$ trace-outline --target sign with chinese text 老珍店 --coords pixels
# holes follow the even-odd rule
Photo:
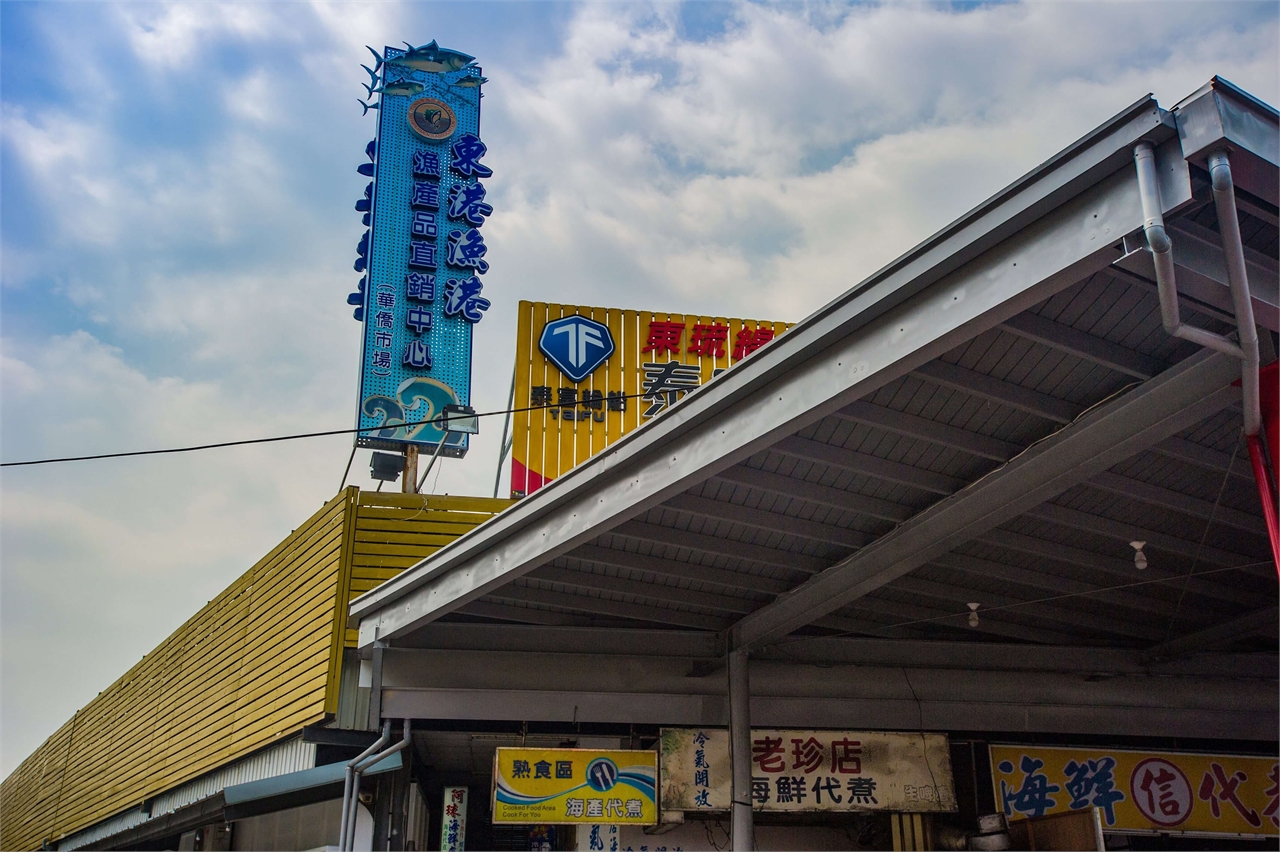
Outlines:
[[[1275,755],[1268,757],[1134,751],[1090,748],[992,745],[990,749],[993,782],[997,803],[1010,819],[1042,816],[1095,806],[1100,808],[1104,830],[1121,832],[1277,835],[1280,831],[1280,763]]]
[[[516,350],[511,489],[513,497],[525,496],[573,468],[629,432],[660,414],[688,393],[764,346],[791,327],[788,323],[526,302],[520,301]]]
[[[956,808],[947,737],[943,734],[798,730],[755,730],[751,732],[753,810],[788,812],[882,810],[900,812],[951,812]],[[692,729],[666,729],[661,729],[661,806],[664,811],[722,811],[730,809],[732,785],[728,730],[712,728]]]
[[[408,50],[389,48],[375,59],[367,89],[378,116],[377,137],[366,150],[370,160],[357,170],[372,179],[356,206],[368,228],[358,243],[355,270],[365,275],[348,299],[364,329],[357,444],[396,451],[407,445],[434,447],[444,439],[444,454],[461,457],[467,450],[467,434],[446,433],[434,423],[445,405],[470,403],[473,329],[489,306],[480,276],[489,269],[481,227],[492,210],[482,181],[493,173],[482,161],[487,149],[479,138],[480,84],[485,82],[471,56],[430,44]]]
[[[616,750],[514,748],[501,747],[495,751],[492,822],[497,823],[654,825],[658,820],[656,799],[657,753],[653,751]]]
[[[465,848],[466,818],[468,801],[468,788],[445,786],[443,790],[443,814],[441,829],[440,849],[444,852],[462,852]]]

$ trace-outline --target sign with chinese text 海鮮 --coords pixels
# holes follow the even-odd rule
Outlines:
[[[656,417],[723,370],[748,357],[791,327],[788,323],[529,302],[520,301],[516,352],[511,491],[513,497],[525,496],[572,469],[640,425]]]
[[[616,750],[515,748],[502,747],[496,750],[494,759],[493,822],[527,824],[581,824],[654,825],[658,819],[656,799],[657,753],[653,751]]]
[[[992,745],[990,749],[993,782],[997,802],[1009,819],[1035,817],[1095,806],[1100,809],[1104,831],[1131,832],[1280,835],[1280,763],[1275,756],[1268,757],[1135,751],[1091,748]]]
[[[882,810],[900,812],[951,812],[956,808],[947,738],[944,734],[799,730],[752,730],[752,809],[782,812]],[[664,811],[724,811],[730,809],[732,782],[727,729],[669,729],[661,730],[660,753],[662,773],[661,805]]]
[[[468,788],[445,786],[443,790],[443,814],[441,829],[440,849],[444,852],[462,852],[465,848],[466,819],[468,800]]]
[[[470,403],[473,329],[491,303],[483,294],[482,275],[489,269],[481,228],[491,211],[483,181],[493,173],[482,161],[487,149],[479,137],[481,75],[470,56],[431,44],[409,50],[389,48],[375,59],[367,89],[378,116],[377,135],[366,151],[371,161],[358,170],[372,179],[356,206],[369,226],[358,243],[355,270],[365,274],[349,300],[363,324],[364,334],[358,419],[358,445],[395,450],[411,445],[434,447],[443,440],[445,454],[457,457],[467,452],[467,434],[445,432],[434,422],[445,405]]]

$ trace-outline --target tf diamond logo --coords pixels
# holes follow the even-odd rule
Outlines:
[[[539,340],[539,349],[565,376],[575,383],[582,381],[602,364],[615,351],[615,345],[608,327],[596,321],[578,315],[574,315],[549,322],[545,327]]]

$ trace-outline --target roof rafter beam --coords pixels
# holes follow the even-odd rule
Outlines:
[[[1004,462],[1021,452],[1023,448],[1017,444],[945,424],[926,418],[887,408],[861,400],[855,402],[836,414],[837,418],[946,446],[995,461]]]
[[[1104,339],[1032,313],[1026,312],[1006,320],[1000,328],[1015,335],[1067,353],[1115,371],[1145,380],[1156,375],[1164,369],[1164,364],[1160,361]]]
[[[1205,578],[1187,578],[1159,565],[1151,565],[1139,575],[1132,560],[1132,550],[1128,546],[1129,539],[1121,539],[1115,551],[1126,553],[1129,558],[1121,558],[1076,547],[1057,541],[1042,539],[1001,529],[993,529],[979,536],[976,540],[1008,550],[1088,569],[1114,577],[1121,583],[1161,579],[1188,583],[1187,589],[1222,605],[1250,605],[1256,603],[1256,596],[1249,591],[1237,589],[1226,583],[1217,583]],[[1146,530],[1131,530],[1145,536]]]
[[[911,507],[846,490],[741,465],[737,465],[717,474],[716,479],[738,484],[768,493],[774,493],[845,511],[851,511],[894,522],[906,521],[915,512]]]
[[[1046,502],[1027,511],[1025,515],[1060,525],[1116,539],[1125,542],[1140,539],[1147,542],[1148,547],[1169,552],[1225,567],[1234,567],[1261,577],[1269,577],[1275,573],[1269,562],[1269,557],[1261,559],[1230,552],[1209,545],[1151,530],[1140,528],[1128,523],[1106,518],[1056,504]]]
[[[904,485],[937,494],[949,495],[967,484],[964,480],[876,456],[797,436],[789,436],[770,447],[769,451],[845,470],[852,473]]]
[[[1109,472],[1103,472],[1086,483],[1090,487],[1131,498],[1141,502],[1230,526],[1240,530],[1262,536],[1267,534],[1262,518],[1221,505],[1216,506],[1211,502],[1176,492],[1139,480],[1122,476]]]
[[[687,628],[710,630],[720,629],[727,623],[726,619],[689,612],[622,602],[596,597],[523,586],[508,585],[494,591],[490,597],[495,599],[554,606],[576,612],[655,623]]]
[[[1058,573],[1029,569],[953,552],[937,557],[931,564],[950,570],[1024,587],[1068,595],[1080,596],[1083,600],[1165,616],[1172,615],[1176,610],[1175,604],[1128,589],[1111,589]]]
[[[773,567],[802,571],[811,574],[827,568],[831,561],[800,553],[752,544],[738,540],[715,536],[638,521],[627,521],[608,531],[607,535],[681,548],[716,556],[730,557]]]
[[[914,373],[932,383],[963,392],[1061,424],[1069,423],[1083,411],[1083,407],[1074,403],[941,360],[936,360],[927,363],[916,369]]]
[[[680,578],[730,588],[771,595],[776,595],[786,591],[794,585],[790,582],[758,575],[667,559],[592,545],[583,545],[561,557],[591,564],[607,565],[669,577]]]
[[[1174,436],[1153,447],[1151,451],[1167,457],[1177,459],[1220,474],[1230,471],[1232,476],[1253,482],[1253,478],[1248,464],[1234,460],[1231,455],[1190,441],[1180,437]]]
[[[904,620],[903,623],[888,625],[896,627],[919,627],[921,622],[961,632],[973,632],[1044,644],[1071,644],[1073,638],[1069,632],[1022,624],[1005,611],[982,615],[976,628],[968,626],[969,608],[951,610],[917,601],[909,603],[869,594],[852,602],[840,611],[844,618],[860,611],[888,614]]]
[[[954,603],[962,608],[970,601],[978,600],[983,606],[998,606],[1027,615],[1037,620],[1063,625],[1074,631],[1090,631],[1154,641],[1161,635],[1161,631],[1122,620],[1080,611],[1049,602],[1036,603],[1034,599],[1021,598],[1005,593],[981,591],[908,575],[894,582],[891,588],[928,598]]]
[[[1276,606],[1270,606],[1146,649],[1144,658],[1149,661],[1165,661],[1201,651],[1206,651],[1231,641],[1266,632],[1274,640],[1277,634],[1278,613]]]
[[[863,597],[967,541],[1035,507],[1052,497],[1227,406],[1235,397],[1230,385],[1238,373],[1238,364],[1225,355],[1201,353],[1182,362],[1135,389],[1095,409],[960,492],[940,502],[780,598],[744,618],[729,631],[732,648],[755,649],[771,643],[815,619]]]
[[[578,588],[592,589],[626,595],[666,604],[686,605],[728,613],[741,614],[748,613],[759,607],[759,602],[735,596],[723,595],[662,584],[634,580],[575,569],[550,566],[543,566],[525,577]]]
[[[858,531],[764,510],[687,494],[680,494],[669,499],[663,505],[668,508],[701,516],[836,545],[847,548],[863,547],[872,540],[872,536]]]

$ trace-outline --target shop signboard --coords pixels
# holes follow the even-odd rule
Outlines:
[[[465,848],[466,823],[468,788],[447,786],[443,790],[443,815],[441,827],[440,849],[444,852],[462,852]]]
[[[657,753],[653,751],[502,747],[496,750],[494,761],[493,822],[525,824],[583,824],[654,825],[658,820],[656,796]]]
[[[366,150],[369,160],[357,169],[371,179],[356,207],[367,227],[357,246],[356,272],[364,274],[348,301],[364,330],[357,420],[359,445],[398,451],[410,445],[433,448],[445,440],[444,454],[457,457],[467,452],[467,434],[445,432],[434,423],[445,405],[470,403],[473,331],[489,306],[482,277],[489,267],[482,227],[493,208],[487,202],[484,180],[491,176],[479,128],[482,75],[472,56],[431,44],[410,49],[386,48],[384,54],[374,53],[365,108],[377,115],[377,134]]]
[[[661,415],[672,405],[722,371],[754,353],[789,328],[789,323],[520,301],[516,350],[511,489],[513,497],[523,497],[563,474],[639,426]]]
[[[1267,757],[1066,747],[995,745],[989,747],[996,800],[1010,820],[1061,813],[1093,806],[1100,808],[1103,828],[1107,832],[1174,833],[1229,835],[1277,835],[1280,831],[1280,763],[1275,756]]]
[[[861,732],[818,730],[752,730],[752,809],[773,812],[843,811],[952,812],[956,807],[947,736],[936,733]],[[731,772],[728,730],[716,728],[668,728],[661,731],[660,746],[662,811],[728,811],[731,804]]]

